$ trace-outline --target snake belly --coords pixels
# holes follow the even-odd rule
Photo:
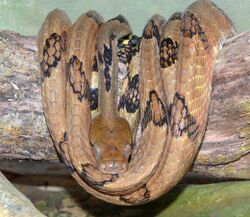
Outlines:
[[[146,203],[159,197],[174,187],[185,174],[192,163],[204,136],[207,124],[213,70],[217,54],[226,38],[234,35],[234,28],[230,20],[223,11],[211,2],[206,0],[201,0],[193,3],[182,13],[174,13],[167,22],[161,15],[155,15],[150,19],[145,27],[141,38],[134,36],[128,23],[122,15],[105,22],[97,12],[91,11],[83,15],[72,25],[64,12],[59,10],[52,11],[47,17],[39,33],[38,45],[39,57],[43,77],[42,94],[45,117],[56,148],[61,158],[69,168],[72,175],[79,184],[87,191],[97,197],[108,202],[123,205],[136,205]]]

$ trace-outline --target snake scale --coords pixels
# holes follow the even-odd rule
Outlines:
[[[213,70],[217,54],[226,39],[234,34],[234,28],[229,18],[213,3],[207,0],[200,0],[193,3],[182,13],[175,13],[167,20],[156,14],[148,22],[144,29],[141,37],[134,35],[126,19],[120,15],[110,20],[104,22],[102,17],[95,11],[89,11],[78,18],[76,22],[72,24],[66,13],[58,9],[49,13],[40,30],[38,40],[39,61],[42,73],[42,97],[45,116],[49,130],[59,155],[70,171],[75,180],[87,191],[97,197],[110,203],[125,205],[138,205],[154,200],[174,187],[190,168],[204,135],[207,124]]]

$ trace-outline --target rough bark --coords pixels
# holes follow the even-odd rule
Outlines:
[[[206,134],[192,169],[196,173],[207,174],[227,178],[250,178],[250,66],[250,32],[246,32],[228,40],[219,54],[215,69],[213,83],[212,100],[210,108],[209,120]],[[0,159],[24,159],[41,160],[58,161],[58,157],[54,148],[45,123],[41,101],[41,80],[38,62],[36,60],[36,37],[24,37],[12,32],[2,31],[0,35],[0,130],[1,134],[0,139]]]

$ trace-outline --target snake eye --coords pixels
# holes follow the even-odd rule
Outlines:
[[[95,144],[94,143],[93,148],[96,160],[99,161],[101,157],[101,151],[99,145]]]
[[[129,158],[132,153],[132,148],[130,144],[127,144],[125,148],[125,150],[124,154],[126,159],[130,159]]]

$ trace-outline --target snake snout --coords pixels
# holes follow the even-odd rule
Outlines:
[[[127,169],[127,164],[123,162],[119,161],[108,161],[100,163],[99,168],[100,171],[107,174],[119,174],[125,172]]]

